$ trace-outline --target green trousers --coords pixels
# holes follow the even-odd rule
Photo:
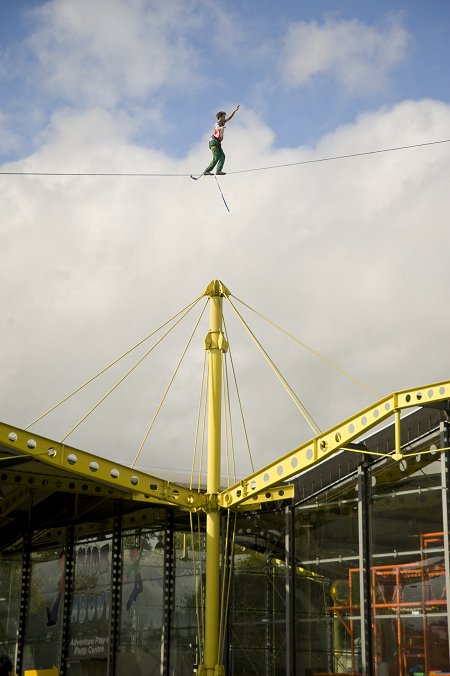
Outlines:
[[[213,156],[212,160],[204,172],[211,172],[216,165],[217,165],[216,171],[222,171],[224,165],[225,159],[225,154],[220,144],[214,141],[210,141],[209,146],[212,152]]]

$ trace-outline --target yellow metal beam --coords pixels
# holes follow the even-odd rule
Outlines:
[[[294,484],[284,484],[282,485],[278,485],[259,493],[253,495],[247,500],[240,503],[238,508],[247,508],[252,505],[257,506],[264,503],[292,499],[294,496]]]
[[[145,473],[46,438],[0,422],[0,447],[19,455],[27,455],[37,461],[51,467],[98,482],[123,491],[129,494],[130,498],[149,502],[160,501],[173,505],[177,505],[192,510],[199,509],[207,504],[207,497],[184,487]]]
[[[275,462],[269,464],[245,479],[222,491],[218,496],[219,504],[222,508],[230,508],[249,501],[253,495],[271,488],[280,481],[286,481],[308,468],[330,456],[360,437],[369,430],[395,414],[396,414],[396,445],[395,460],[403,458],[400,449],[400,416],[396,412],[412,407],[422,406],[450,399],[450,381],[443,381],[422,387],[399,391],[384,398],[298,447]]]

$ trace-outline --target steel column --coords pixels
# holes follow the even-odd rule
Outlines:
[[[296,568],[295,559],[295,512],[294,507],[288,506],[285,509],[285,558],[286,580],[286,635],[287,639],[286,644],[286,676],[296,676],[296,644],[295,621],[295,612],[296,608],[295,599]]]
[[[447,452],[441,453],[442,491],[443,534],[445,569],[445,578],[447,605],[447,636],[450,636],[450,548],[449,537],[450,509],[450,459]],[[449,422],[441,422],[440,427],[440,448],[448,448],[450,444]],[[449,642],[449,662],[450,660],[450,640]]]
[[[116,671],[118,647],[119,643],[121,610],[122,588],[122,571],[123,567],[122,552],[122,531],[121,504],[119,500],[114,500],[113,528],[112,547],[111,595],[111,613],[109,643],[109,651],[108,670],[109,676],[114,676]]]
[[[370,547],[369,485],[370,477],[366,466],[361,464],[358,468],[358,524],[359,560],[360,615],[362,676],[372,676],[373,671],[372,613],[371,608],[371,585],[370,562]]]
[[[69,644],[71,612],[73,592],[74,570],[74,527],[73,523],[68,523],[66,530],[65,555],[64,583],[63,610],[61,645],[60,676],[64,676],[67,672],[67,659]]]
[[[210,298],[210,330],[205,340],[205,347],[209,354],[208,387],[208,455],[207,494],[209,503],[206,515],[206,578],[205,601],[205,637],[203,662],[199,667],[199,675],[218,676],[225,673],[219,653],[220,577],[220,517],[218,501],[218,494],[220,487],[222,389],[223,352],[227,350],[228,345],[222,333],[222,310],[223,296],[230,293],[218,280],[214,280],[205,292]]]
[[[161,643],[161,661],[160,676],[169,676],[170,672],[171,638],[171,631],[174,599],[175,569],[174,542],[174,517],[172,508],[167,510],[164,550],[163,592],[163,621]]]
[[[16,671],[19,676],[23,673],[23,656],[25,636],[26,621],[28,614],[31,580],[31,552],[32,530],[29,525],[23,534],[22,575],[20,597],[20,608],[18,626],[17,644],[16,665]]]

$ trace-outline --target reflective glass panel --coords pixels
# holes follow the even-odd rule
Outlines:
[[[296,615],[297,675],[302,676],[317,673],[357,673],[361,671],[360,577],[358,525],[358,496],[356,479],[351,479],[336,487],[323,493],[317,499],[298,505],[295,516],[296,602]]]
[[[111,562],[112,558],[111,535],[100,538],[91,538],[78,541],[75,546],[74,557],[75,561],[72,608],[71,609],[67,666],[71,676],[106,676],[108,663],[111,607]]]
[[[446,587],[441,478],[441,464],[439,455],[419,454],[397,462],[390,460],[383,461],[372,472],[370,509],[371,557],[371,586],[373,629],[374,665],[377,676],[407,676],[450,670],[447,619],[447,592]]]
[[[117,657],[117,676],[128,676],[131,672],[135,676],[160,673],[162,628],[163,624],[164,534],[161,530],[143,529],[124,531],[122,538],[122,554],[123,568],[119,649]]]
[[[49,669],[60,665],[61,659],[61,643],[64,596],[65,562],[65,549],[61,547],[35,551],[31,555],[31,566],[30,595],[25,628],[25,635],[23,665],[24,671],[33,670]]]
[[[9,655],[13,661],[15,652],[20,606],[20,594],[22,570],[22,555],[20,551],[17,553],[0,555],[0,653]]]

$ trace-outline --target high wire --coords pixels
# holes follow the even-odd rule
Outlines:
[[[229,175],[269,170],[274,169],[340,160],[372,155],[390,152],[412,149],[440,144],[449,143],[450,139],[444,139],[435,141],[381,149],[313,159],[275,165],[270,165],[262,167],[250,168],[228,172]],[[50,172],[28,171],[0,171],[0,175],[9,176],[31,176],[54,177],[164,177],[191,177],[193,173],[158,173],[136,172]]]

